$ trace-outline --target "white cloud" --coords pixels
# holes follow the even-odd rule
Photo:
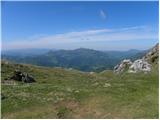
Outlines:
[[[99,16],[103,19],[106,19],[106,13],[102,10],[101,9],[99,13],[101,15]]]
[[[138,40],[145,40],[158,39],[158,34],[154,32],[150,31],[148,31],[146,26],[136,26],[134,27],[123,28],[113,29],[101,29],[91,30],[79,31],[71,32],[60,34],[45,36],[44,36],[37,38],[30,40],[26,39],[27,40],[21,40],[12,42],[8,42],[2,41],[2,45],[3,49],[14,49],[33,48],[52,48],[63,49],[67,47],[68,48],[73,49],[73,45],[78,47],[82,47],[86,44],[84,43],[97,43],[111,41],[120,41],[133,40],[131,41]]]

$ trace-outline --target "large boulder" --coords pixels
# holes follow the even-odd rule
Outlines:
[[[142,72],[140,71],[145,72],[150,72],[151,70],[151,66],[148,62],[143,59],[139,59],[133,62],[133,63],[129,68],[128,72],[133,73]]]
[[[25,73],[23,77],[22,78],[22,82],[29,83],[35,82],[34,78],[30,75],[26,73]]]
[[[114,67],[114,72],[116,73],[120,73],[128,69],[131,64],[132,66],[132,64],[131,60],[127,59],[126,59],[122,61],[120,61],[122,62]]]
[[[15,70],[13,76],[9,78],[11,79],[23,82],[28,83],[30,83],[35,82],[34,78],[26,73],[22,73],[21,71],[17,70]]]
[[[19,81],[23,81],[22,80],[23,75],[21,71],[17,70],[15,70],[12,77],[9,78],[11,79]]]

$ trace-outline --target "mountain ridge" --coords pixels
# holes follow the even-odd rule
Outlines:
[[[144,51],[129,51],[121,52],[123,51],[111,52],[107,52],[90,49],[84,48],[77,48],[79,49],[71,50],[51,50],[45,53],[39,55],[25,56],[16,56],[2,55],[2,59],[4,59],[19,63],[24,63],[37,65],[41,66],[52,67],[57,67],[72,68],[77,69],[83,71],[92,71],[99,72],[108,69],[113,69],[114,66],[120,61],[125,58],[129,58],[133,59],[137,57],[141,56],[146,52]]]

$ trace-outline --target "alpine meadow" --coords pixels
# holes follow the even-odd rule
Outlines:
[[[1,1],[2,38],[1,59],[1,118],[4,119],[159,119],[159,52],[158,23],[159,25],[158,1]]]

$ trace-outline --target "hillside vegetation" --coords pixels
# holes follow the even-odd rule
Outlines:
[[[152,70],[149,74],[142,73],[128,74],[130,73],[115,74],[111,71],[107,70],[99,73],[87,72],[83,72],[72,69],[51,68],[34,66],[33,65],[15,64],[6,61],[2,61],[1,68],[2,66],[2,87],[2,118],[67,118],[158,118],[159,114],[158,113],[158,65],[152,65]],[[9,80],[4,80],[8,77],[12,75],[15,69],[18,69],[29,74],[33,76],[36,81],[35,83],[25,83]]]
[[[30,56],[27,54],[25,57],[25,51],[23,56],[19,53],[15,54],[17,53],[11,52],[10,54],[4,53],[4,55],[2,55],[2,59],[10,60],[11,61],[18,63],[24,63],[38,65],[38,66],[55,67],[72,68],[83,71],[89,71],[100,72],[107,69],[111,69],[122,60],[126,58],[129,58],[133,60],[137,59],[141,57],[145,54],[146,51],[133,50],[125,51],[99,51],[90,49],[80,48],[79,49],[71,50],[60,50],[50,51],[46,53],[37,55],[32,55],[32,52]]]

